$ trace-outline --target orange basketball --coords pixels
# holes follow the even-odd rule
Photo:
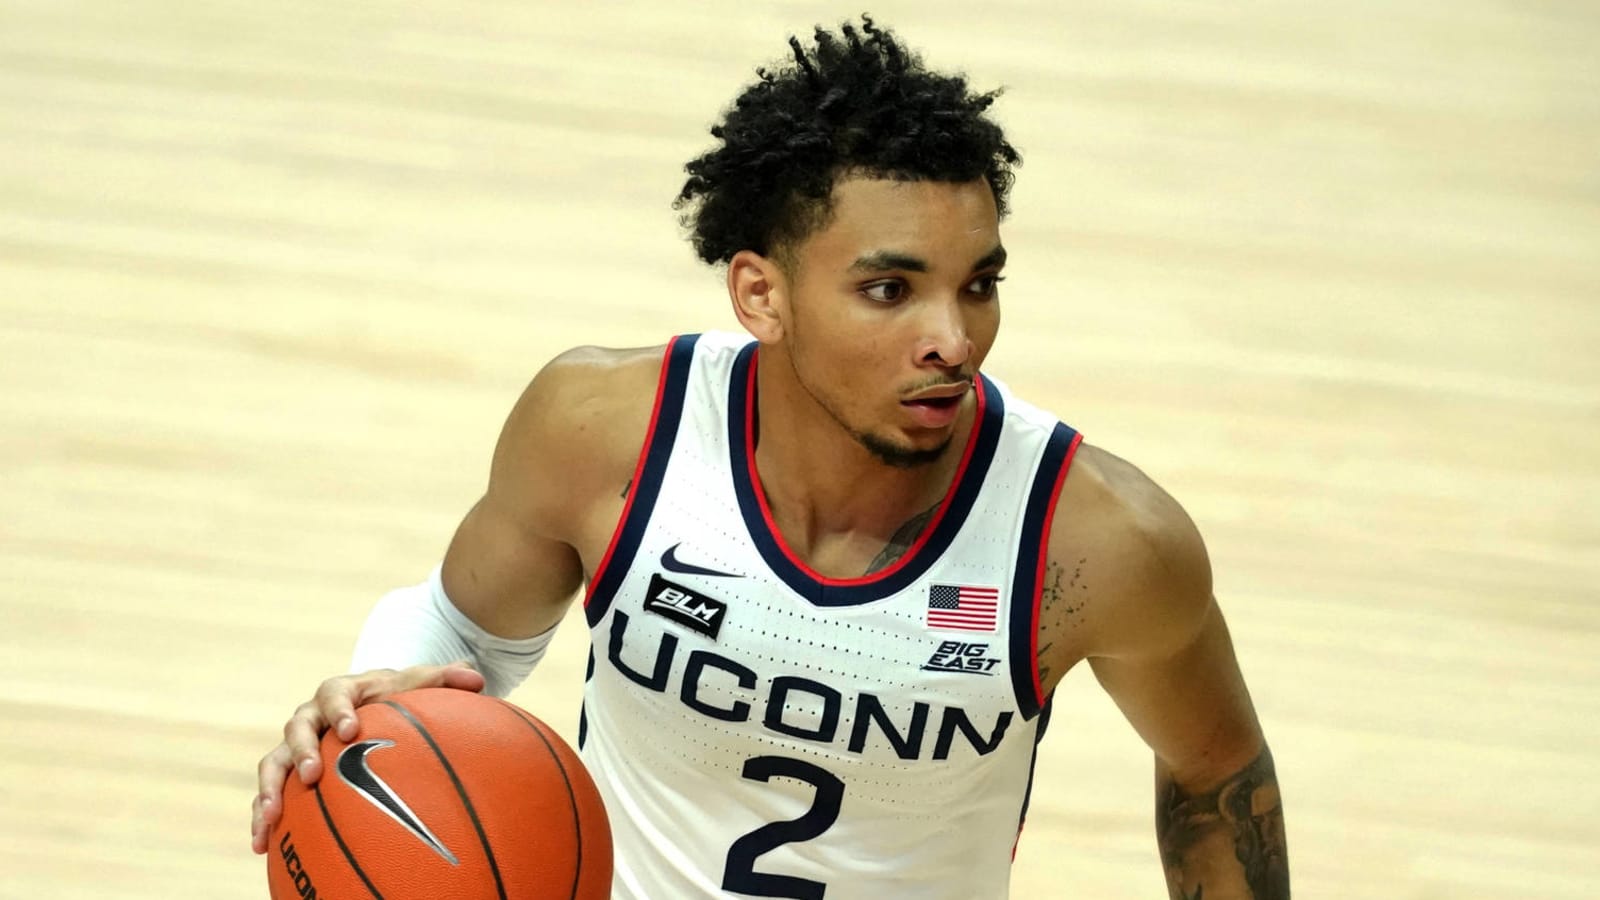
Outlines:
[[[595,785],[573,750],[542,722],[509,702],[466,691],[432,687],[403,693],[357,708],[361,728],[355,741],[346,745],[330,730],[322,739],[323,776],[309,789],[292,773],[284,792],[284,812],[268,841],[268,881],[272,900],[348,900],[362,897],[398,900],[603,900],[611,895],[612,851],[608,820]]]

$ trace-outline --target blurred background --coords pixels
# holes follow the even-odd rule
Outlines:
[[[255,764],[296,704],[346,664],[354,633],[379,594],[425,576],[482,486],[502,418],[532,372],[566,346],[658,344],[674,332],[736,328],[718,273],[696,263],[670,208],[685,162],[709,145],[706,130],[758,66],[785,55],[785,37],[859,12],[819,2],[115,2],[0,0],[0,726],[0,898],[265,898],[264,862],[247,849]],[[1600,7],[1585,0],[1493,0],[926,2],[875,3],[872,11],[938,68],[965,70],[978,88],[1006,87],[996,115],[1025,155],[1004,236],[1011,253],[1002,333],[987,370],[1150,473],[1185,504],[1209,540],[1219,594],[1280,767],[1297,896],[1349,898],[1594,898],[1600,886],[1600,216]],[[1062,687],[1015,866],[1014,897],[1147,898],[1165,895],[1153,837],[1150,755],[1081,666]],[[573,737],[586,636],[578,617],[516,700]]]

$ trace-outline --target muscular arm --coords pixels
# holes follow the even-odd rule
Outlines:
[[[1247,898],[1276,900],[1289,897],[1284,823],[1275,769],[1236,662],[1222,614],[1208,596],[1195,632],[1177,648],[1148,657],[1090,659],[1096,676],[1155,752],[1157,838],[1170,895],[1174,898]]]
[[[1270,751],[1264,746],[1256,760],[1211,790],[1189,792],[1180,787],[1169,772],[1157,770],[1157,833],[1170,896],[1187,900],[1215,897],[1286,898],[1290,896],[1284,825],[1278,785]],[[1204,892],[1206,885],[1232,889],[1232,893],[1215,890]]]
[[[536,376],[509,417],[496,450],[488,490],[463,520],[446,554],[442,575],[449,603],[490,636],[515,640],[545,633],[559,621],[585,576],[585,562],[599,557],[621,508],[620,493],[644,439],[663,348],[623,351],[580,348],[555,359]],[[290,771],[296,768],[303,783],[312,784],[322,776],[319,742],[324,731],[332,727],[343,741],[354,740],[359,729],[354,707],[400,691],[443,686],[477,691],[487,684],[484,676],[463,667],[418,665],[433,647],[413,632],[433,627],[426,610],[380,605],[373,615],[401,616],[400,640],[386,644],[381,634],[367,650],[377,669],[326,679],[311,700],[301,705],[284,727],[284,741],[263,756],[258,768],[258,792],[252,804],[252,848],[265,853],[268,832],[283,814],[282,789]],[[527,667],[506,674],[506,679],[521,679]]]
[[[1051,536],[1051,558],[1041,599],[1040,648],[1041,679],[1049,689],[1076,660],[1088,659],[1097,679],[1152,750],[1155,758],[1158,843],[1170,895],[1174,900],[1278,900],[1290,896],[1284,826],[1274,764],[1236,660],[1226,624],[1212,595],[1209,562],[1200,536],[1183,510],[1137,469],[1103,451],[1084,446],[1063,490],[1062,505],[1074,504],[1066,526]]]
[[[597,540],[604,542],[623,502],[619,494],[629,478],[647,425],[662,348],[621,351],[581,348],[555,358],[532,381],[509,416],[496,447],[487,492],[462,520],[445,556],[442,574],[447,595],[462,612],[488,632],[511,639],[545,632],[559,622],[585,577],[585,553],[593,555]]]

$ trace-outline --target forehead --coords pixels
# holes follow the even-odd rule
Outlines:
[[[840,179],[833,189],[831,215],[826,225],[806,238],[800,255],[813,263],[826,266],[842,260],[844,265],[867,254],[890,251],[926,258],[936,269],[943,262],[964,270],[999,244],[998,213],[992,190],[983,178],[968,182],[909,181],[853,176]]]

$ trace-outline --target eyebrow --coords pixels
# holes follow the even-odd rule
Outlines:
[[[1006,250],[1001,244],[997,246],[974,264],[973,271],[989,268],[995,268],[1005,265],[1008,255]]]
[[[901,270],[925,273],[930,269],[927,262],[918,257],[892,251],[879,250],[859,257],[850,265],[849,270],[853,272],[878,272],[894,270]]]
[[[927,262],[919,257],[893,251],[882,250],[866,254],[856,259],[849,267],[849,271],[870,273],[896,270],[925,273],[931,268]],[[1008,253],[1003,246],[998,245],[979,260],[972,267],[973,271],[1005,265]]]

